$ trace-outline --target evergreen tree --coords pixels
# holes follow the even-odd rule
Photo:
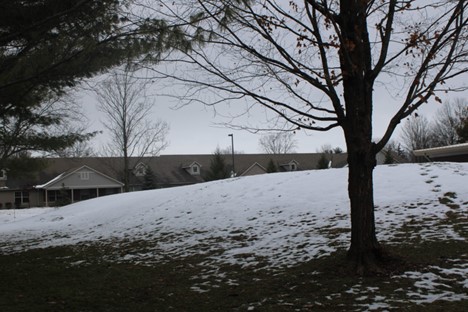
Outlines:
[[[28,153],[24,152],[16,155],[8,160],[6,168],[7,168],[8,175],[17,179],[28,180],[35,179],[37,172],[47,167],[47,163],[44,159],[40,158],[32,158]],[[31,187],[31,185],[20,185],[20,187]]]
[[[97,132],[83,133],[80,128],[68,128],[60,127],[66,122],[71,124],[74,117],[76,120],[76,115],[70,110],[63,106],[57,106],[47,103],[36,108],[21,108],[16,110],[15,116],[7,114],[0,116],[0,166],[9,168],[13,165],[12,162],[16,162],[20,159],[24,160],[26,156],[32,151],[41,152],[48,154],[60,151],[77,143],[83,142],[94,136]]]
[[[132,0],[33,0],[29,1],[11,0],[0,2],[0,128],[7,129],[19,121],[36,129],[33,133],[16,140],[0,135],[0,166],[4,166],[3,162],[12,155],[16,142],[22,145],[21,151],[28,150],[40,150],[47,151],[64,148],[86,138],[78,133],[51,136],[47,128],[62,121],[54,116],[42,116],[37,113],[45,102],[61,96],[84,79],[102,73],[110,68],[132,60],[157,60],[163,51],[175,46],[184,50],[190,49],[190,44],[181,34],[180,28],[170,27],[162,20],[149,18],[139,18],[127,10]]]
[[[57,201],[56,199],[55,205],[58,207],[68,205],[72,203],[70,196],[70,192],[73,192],[73,190],[69,190],[68,187],[67,189],[63,183],[62,186],[59,191],[57,195]]]
[[[211,158],[210,168],[205,177],[205,180],[208,181],[224,179],[230,177],[230,171],[227,165],[226,164],[225,157],[222,153],[218,147],[214,153],[212,159]]]
[[[273,160],[271,159],[270,159],[267,166],[266,171],[267,169],[267,173],[273,173],[278,171],[276,166]]]
[[[327,157],[325,153],[322,153],[317,164],[317,169],[328,169],[329,163],[329,159],[328,161]]]
[[[392,151],[390,150],[384,150],[384,154],[385,156],[384,160],[384,164],[393,164],[395,161],[392,155]]]
[[[143,190],[148,190],[157,188],[156,179],[156,178],[150,166],[146,170],[144,177],[143,186]]]
[[[339,154],[343,153],[343,149],[339,147],[335,147],[333,150],[334,155],[335,154]]]

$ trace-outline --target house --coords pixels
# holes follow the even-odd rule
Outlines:
[[[463,162],[468,162],[468,143],[463,143],[454,145],[439,147],[417,150],[413,151],[414,156],[418,162],[438,161]]]
[[[122,192],[123,183],[121,182],[85,165],[76,169],[72,169],[59,175],[58,176],[42,185],[37,185],[33,188],[37,190],[43,190],[43,192],[35,192],[43,194],[43,202],[44,206],[55,205],[58,203],[71,203],[97,197],[114,194]],[[26,204],[24,201],[19,202],[20,206]],[[38,199],[36,204],[40,204]]]
[[[47,177],[42,180],[37,178],[32,180],[26,179],[25,180],[13,179],[11,183],[8,183],[8,177],[4,175],[6,183],[0,190],[0,208],[25,207],[56,206],[83,200],[122,192],[123,183],[100,172],[88,166],[84,165],[77,168],[73,168],[65,171],[50,179],[50,176],[43,172],[38,173],[38,177]],[[33,181],[46,181],[42,184],[34,184]]]
[[[88,157],[84,158],[52,158],[44,159],[45,168],[27,178],[8,176],[8,170],[0,168],[0,208],[54,206],[122,192],[123,186],[123,159],[118,157]],[[130,158],[130,171],[129,187],[130,191],[137,191],[145,188],[146,177],[149,172],[153,173],[153,187],[161,188],[187,185],[204,182],[204,177],[209,168],[213,156],[209,154],[199,155],[163,155],[155,157]],[[318,153],[301,153],[276,155],[264,154],[236,154],[234,158],[236,171],[236,176],[247,176],[267,173],[269,167],[272,163],[276,171],[281,172],[316,169],[318,161],[322,155]],[[328,157],[332,167],[338,168],[346,165],[346,154],[329,154]],[[232,160],[230,155],[225,158],[228,166],[232,166]]]

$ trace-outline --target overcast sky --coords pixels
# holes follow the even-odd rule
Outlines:
[[[247,116],[233,120],[222,117],[231,114],[238,114],[244,110],[233,103],[225,103],[217,106],[217,114],[211,108],[198,103],[177,109],[173,108],[181,104],[173,98],[160,96],[155,96],[153,100],[155,104],[153,110],[153,118],[159,118],[171,124],[168,137],[169,145],[161,154],[211,154],[218,146],[222,149],[231,148],[231,138],[227,135],[233,133],[235,150],[246,153],[262,153],[258,141],[263,133],[254,133],[244,130],[236,130],[219,124],[232,122],[243,126],[262,124],[264,129],[267,118],[263,109],[252,110]],[[376,139],[382,137],[390,119],[399,108],[405,93],[405,86],[398,85],[406,77],[393,77],[387,73],[387,75],[382,74],[378,80],[380,85],[376,84],[374,90],[374,112],[373,135]],[[298,131],[295,135],[297,145],[296,152],[307,153],[319,151],[323,145],[329,145],[346,149],[343,133],[340,127],[327,132]],[[100,130],[104,132],[92,140],[95,150],[99,153],[100,146],[109,139],[101,123],[103,116],[98,112],[96,96],[89,93],[77,100],[82,102],[85,113],[90,120],[90,130]],[[438,108],[458,98],[464,98],[468,100],[468,92],[463,93],[437,94],[445,104],[440,104],[433,100],[421,107],[417,113],[431,119],[434,115]],[[169,62],[163,65],[161,61],[157,68],[167,67],[171,72],[184,71],[182,64]],[[161,91],[162,87],[160,81],[155,81],[149,93],[153,94],[170,93],[171,91]],[[317,95],[311,92],[307,98],[314,100],[314,104],[320,103],[320,99],[324,94]],[[215,53],[216,59],[223,59],[218,53],[219,51],[211,47],[203,53]],[[399,141],[399,134],[403,121],[392,136],[392,140]],[[199,72],[184,69],[190,73],[199,74]],[[466,85],[466,77],[458,77],[458,79],[465,79],[462,83]],[[204,78],[196,75],[194,79]],[[179,87],[172,87],[177,92]],[[267,96],[272,96],[270,92]]]
[[[153,110],[153,116],[167,121],[170,125],[169,137],[169,146],[161,154],[211,154],[218,146],[222,149],[231,147],[231,138],[227,135],[233,133],[235,150],[246,153],[258,153],[262,152],[259,147],[258,140],[264,132],[256,134],[245,130],[237,130],[221,125],[231,120],[222,115],[229,113],[229,108],[218,107],[216,114],[212,108],[199,104],[195,104],[175,109],[176,104],[173,99],[158,97]],[[296,152],[314,152],[325,144],[330,144],[334,147],[339,146],[345,149],[344,140],[340,129],[324,133],[312,132],[297,132],[294,137],[297,141]],[[81,99],[86,114],[90,121],[91,130],[100,130],[104,133],[99,135],[92,141],[95,149],[99,150],[99,146],[108,139],[106,135],[106,130],[101,123],[104,117],[96,108],[97,102],[95,98],[89,95]],[[265,115],[258,111],[257,116],[251,115],[249,119],[263,121]],[[248,119],[240,118],[236,121],[241,124]]]
[[[233,132],[235,150],[246,153],[262,153],[257,140],[266,132],[256,134],[245,130],[237,130],[221,125],[231,120],[223,116],[235,110],[227,105],[219,105],[216,114],[212,108],[199,104],[188,105],[178,109],[173,108],[179,104],[172,98],[156,96],[153,110],[154,118],[160,118],[171,124],[168,138],[169,142],[168,148],[164,150],[161,154],[211,154],[218,146],[222,149],[231,147],[231,138],[227,135]],[[296,152],[305,153],[317,152],[321,147],[326,144],[346,150],[343,134],[340,127],[331,131],[323,132],[301,131],[295,134],[297,145]],[[104,119],[97,109],[97,100],[91,93],[79,99],[83,104],[84,110],[90,121],[90,130],[102,130],[104,133],[97,136],[92,142],[95,150],[99,151],[100,145],[107,140],[106,131],[100,122]],[[375,116],[374,137],[382,136],[385,124],[396,105],[392,100],[375,96]],[[261,110],[251,112],[249,116],[236,119],[235,123],[244,124],[256,122],[265,122],[266,116]],[[424,115],[430,119],[441,104],[432,101],[421,108],[418,113]],[[466,91],[465,93],[456,93],[447,95],[443,100],[448,101],[461,97],[468,98]],[[392,139],[398,140],[398,128]]]

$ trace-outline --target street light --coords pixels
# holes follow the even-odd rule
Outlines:
[[[233,134],[228,134],[229,137],[231,137],[232,153],[232,174],[233,178],[235,176],[235,172],[234,157],[234,143]]]

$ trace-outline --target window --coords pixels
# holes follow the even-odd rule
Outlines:
[[[53,202],[57,201],[58,197],[58,192],[55,190],[51,190],[53,191],[48,191],[48,200],[49,202]]]
[[[5,169],[1,169],[0,172],[0,180],[6,180],[7,178],[6,171]]]
[[[15,192],[15,204],[20,204],[18,205],[27,204],[29,203],[29,192],[27,191],[19,191]]]
[[[89,172],[80,172],[79,175],[81,180],[89,180]]]
[[[193,176],[197,176],[200,175],[200,171],[201,167],[197,162],[193,162],[190,164],[184,165],[182,168],[189,174]]]
[[[135,176],[145,176],[147,168],[145,164],[141,163],[135,167],[134,172]]]

